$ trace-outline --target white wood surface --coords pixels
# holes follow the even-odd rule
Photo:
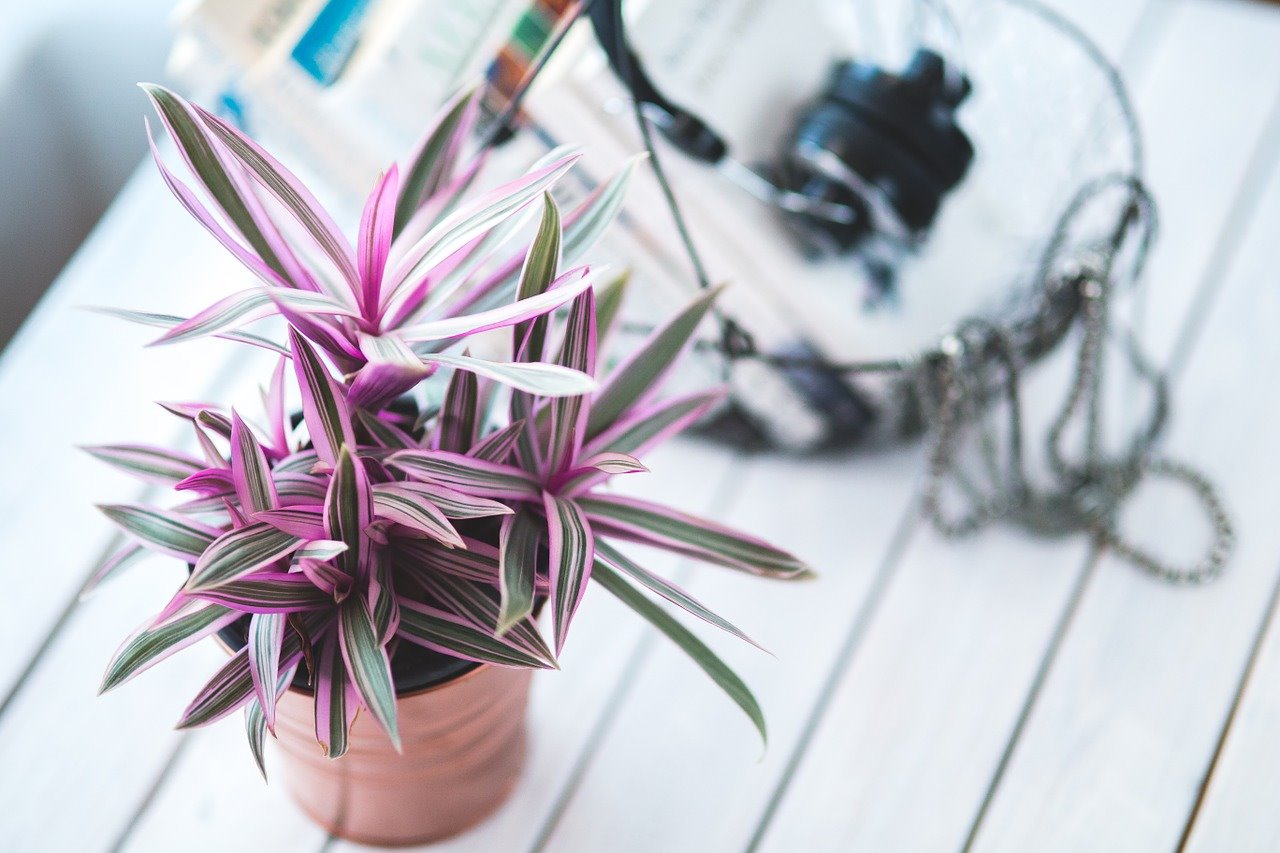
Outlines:
[[[1124,62],[1146,133],[1150,180],[1161,207],[1162,231],[1149,272],[1144,337],[1161,362],[1174,364],[1175,420],[1164,445],[1171,455],[1194,459],[1222,486],[1239,527],[1238,552],[1227,576],[1206,588],[1168,588],[1080,538],[1047,543],[997,528],[964,543],[944,542],[914,518],[920,448],[810,460],[739,456],[706,444],[679,442],[659,453],[637,488],[780,540],[817,566],[819,581],[777,586],[667,559],[658,565],[773,651],[773,657],[708,636],[756,691],[771,725],[768,749],[695,667],[606,595],[591,592],[564,654],[564,670],[535,678],[529,764],[512,800],[482,827],[438,849],[595,851],[1100,850],[1280,850],[1280,525],[1280,455],[1274,451],[1280,375],[1280,10],[1241,0],[1061,3]],[[164,598],[179,570],[155,560],[80,604],[75,594],[113,537],[89,504],[135,498],[138,490],[71,446],[113,440],[172,440],[180,426],[147,401],[230,395],[250,402],[259,366],[224,344],[145,351],[146,332],[76,310],[87,303],[182,311],[228,291],[237,273],[144,168],[0,361],[1,530],[7,549],[0,627],[0,851],[358,850],[327,838],[255,772],[237,719],[184,736],[168,728],[219,658],[212,647],[186,653],[103,698],[93,694],[113,646]],[[1182,522],[1192,505],[1177,489],[1152,484],[1124,518],[1135,537],[1180,554],[1192,552],[1206,533]],[[1051,405],[1070,366],[1061,358],[1036,372],[1029,395],[1035,405]]]

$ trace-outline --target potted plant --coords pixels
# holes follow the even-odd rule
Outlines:
[[[164,327],[161,344],[216,335],[278,352],[259,424],[213,405],[163,404],[193,428],[201,456],[128,443],[90,448],[93,455],[149,481],[173,487],[182,499],[174,506],[111,505],[101,508],[131,541],[95,574],[94,585],[148,550],[186,561],[190,573],[163,610],[126,640],[110,662],[102,687],[109,690],[202,637],[218,636],[230,656],[185,710],[178,727],[202,726],[243,708],[250,747],[260,767],[266,732],[281,741],[291,793],[330,832],[372,843],[407,844],[461,832],[498,806],[519,775],[530,672],[554,668],[586,586],[593,579],[682,647],[765,732],[761,709],[740,679],[656,600],[675,606],[745,640],[744,634],[681,590],[627,558],[616,542],[638,542],[764,577],[797,578],[808,574],[798,559],[747,534],[607,490],[610,478],[645,471],[639,456],[701,417],[720,397],[715,391],[664,399],[656,391],[714,301],[715,292],[702,294],[607,374],[597,354],[617,315],[625,278],[602,282],[600,269],[561,266],[579,257],[617,210],[630,166],[562,219],[548,189],[573,164],[574,155],[556,152],[519,179],[484,193],[471,193],[481,160],[461,156],[477,111],[473,96],[449,104],[411,159],[381,176],[364,207],[354,248],[306,188],[269,154],[233,127],[163,88],[145,88],[209,204],[156,158],[160,173],[181,204],[261,281],[187,319],[114,310],[132,320]],[[283,318],[288,343],[243,328],[271,314]],[[502,251],[540,207],[541,215],[524,251]],[[497,336],[511,352],[504,360],[477,357]]]

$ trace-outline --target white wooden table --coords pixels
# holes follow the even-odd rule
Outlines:
[[[1222,485],[1238,525],[1239,546],[1228,575],[1204,589],[1169,588],[1079,538],[1049,543],[997,529],[961,545],[942,542],[913,513],[920,452],[911,446],[883,456],[797,461],[680,442],[657,456],[645,488],[792,546],[823,574],[814,584],[773,585],[671,562],[663,565],[775,653],[716,643],[760,696],[771,727],[764,757],[749,725],[694,667],[607,596],[591,593],[564,655],[564,671],[535,678],[530,763],[515,796],[491,821],[441,849],[602,851],[1053,850],[1280,850],[1280,451],[1280,242],[1280,10],[1238,0],[1083,0],[1062,4],[1122,60],[1140,110],[1164,229],[1150,271],[1146,344],[1172,370],[1177,418],[1165,442],[1169,453],[1193,458]],[[5,543],[0,608],[0,849],[7,851],[351,850],[327,838],[290,805],[280,785],[262,785],[234,720],[187,735],[170,730],[187,698],[218,661],[212,648],[185,653],[105,698],[93,694],[114,644],[166,598],[179,569],[154,562],[80,604],[77,592],[112,537],[89,503],[137,498],[135,487],[71,447],[76,443],[175,438],[180,427],[147,401],[248,394],[244,359],[228,362],[226,344],[143,351],[146,333],[76,309],[83,304],[192,309],[224,290],[230,267],[144,168],[0,360],[0,540]],[[1152,489],[1126,517],[1138,537],[1178,545],[1190,505],[1177,492]],[[1038,381],[1051,383],[1063,365],[1047,365]]]

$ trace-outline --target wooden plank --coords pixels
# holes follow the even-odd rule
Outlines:
[[[1039,679],[1042,656],[1051,648],[1085,576],[1088,548],[1086,542],[1041,543],[998,529],[958,548],[924,535],[908,551],[857,658],[853,661],[761,846],[765,849],[954,849],[962,845],[1026,700]],[[1154,283],[1166,309],[1159,320],[1177,330],[1177,310],[1188,305],[1214,246],[1198,234],[1227,219],[1231,198],[1210,185],[1222,182],[1237,191],[1269,100],[1256,90],[1254,98],[1213,107],[1202,97],[1216,87],[1234,88],[1240,66],[1212,69],[1192,57],[1219,55],[1223,32],[1216,15],[1201,5],[1175,12],[1167,39],[1155,46],[1149,84],[1138,88],[1139,105],[1154,148],[1177,136],[1183,124],[1207,123],[1217,130],[1216,148],[1223,154],[1187,177],[1168,155],[1152,153],[1152,179],[1167,208],[1195,207],[1194,221],[1174,215],[1157,250],[1165,274]],[[1241,39],[1232,48],[1249,54],[1240,64],[1266,62],[1260,39]],[[1043,394],[1045,378],[1062,388],[1052,366],[1033,381],[1032,395]],[[1226,14],[1227,29],[1248,30],[1253,23]],[[1200,74],[1204,88],[1189,87]]]
[[[809,712],[823,691],[826,674],[859,632],[859,611],[875,594],[894,555],[893,540],[900,535],[919,464],[915,448],[869,457],[800,460],[772,457],[752,459],[750,475],[740,488],[729,522],[791,547],[822,574],[818,581],[801,584],[772,584],[708,568],[687,584],[693,594],[720,610],[777,656],[772,658],[729,638],[701,632],[756,692],[769,721],[770,743],[764,753],[741,713],[678,651],[660,643],[640,669],[627,704],[609,725],[606,736],[544,845],[548,850],[741,850],[751,837],[753,816],[764,808],[793,748],[804,735]]]
[[[1169,849],[1177,844],[1208,770],[1277,575],[1280,533],[1273,521],[1280,461],[1273,452],[1273,424],[1280,411],[1271,385],[1280,361],[1280,341],[1272,332],[1280,294],[1260,284],[1274,279],[1274,236],[1280,226],[1280,174],[1271,165],[1280,130],[1274,113],[1272,131],[1263,143],[1271,180],[1247,233],[1239,260],[1224,270],[1225,285],[1179,393],[1179,414],[1168,443],[1169,453],[1193,457],[1223,489],[1237,520],[1238,546],[1229,574],[1206,589],[1177,589],[1152,580],[1110,555],[1102,560],[1027,723],[977,839],[979,849]],[[1178,488],[1154,485],[1125,518],[1127,528],[1144,542],[1176,554],[1191,553],[1207,539],[1203,526],[1180,523],[1191,516],[1191,502]],[[1258,51],[1237,66],[1242,81],[1230,89],[1244,98],[1248,79],[1280,82],[1280,58],[1273,49],[1280,36],[1280,16],[1232,7],[1200,23],[1201,36],[1211,24],[1239,23],[1230,42],[1235,52]],[[1268,172],[1260,170],[1247,180],[1264,181]],[[1232,108],[1253,113],[1238,99]],[[1229,844],[1205,849],[1243,849]]]
[[[199,399],[251,365],[248,375],[261,376],[270,359],[222,342],[204,342],[172,351],[143,349],[156,332],[80,310],[91,303],[183,313],[196,310],[249,278],[176,204],[148,165],[134,177],[101,226],[0,361],[0,392],[40,416],[4,419],[0,437],[11,451],[1,531],[17,567],[0,609],[0,640],[6,644],[0,675],[6,697],[0,717],[0,796],[21,806],[0,810],[0,836],[17,849],[91,849],[110,842],[124,828],[179,741],[170,728],[191,695],[219,664],[213,648],[196,652],[179,666],[163,665],[116,693],[93,697],[111,652],[144,618],[157,612],[185,576],[182,567],[160,559],[141,566],[78,606],[74,597],[115,534],[89,502],[137,499],[140,487],[79,451],[74,444],[140,440],[169,445],[188,430],[150,401]],[[256,388],[250,385],[231,398],[256,411]],[[75,803],[75,820],[66,819],[68,799]]]
[[[1276,759],[1276,748],[1280,740],[1280,617],[1273,597],[1269,623],[1234,713],[1194,822],[1189,828],[1186,849],[1198,853],[1225,850],[1274,850],[1280,847],[1280,814],[1276,810],[1277,793],[1280,789],[1280,763]]]
[[[69,606],[110,540],[111,529],[91,503],[134,499],[141,491],[137,483],[78,450],[76,445],[120,441],[171,443],[181,426],[150,401],[157,399],[192,399],[228,370],[228,343],[202,343],[180,350],[144,350],[156,332],[82,310],[85,306],[104,305],[177,312],[197,309],[247,276],[183,213],[148,167],[130,182],[103,222],[43,300],[0,360],[0,394],[15,415],[0,419],[0,446],[6,450],[4,489],[0,494],[0,538],[7,543],[7,562],[22,569],[9,573],[7,593],[0,601],[0,697],[8,696]]]

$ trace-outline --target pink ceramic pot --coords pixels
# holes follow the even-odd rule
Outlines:
[[[283,777],[294,800],[323,828],[335,835],[365,844],[400,846],[428,843],[460,833],[485,819],[506,800],[518,780],[526,755],[526,716],[531,670],[489,666],[482,666],[443,684],[399,697],[397,705],[403,752],[398,755],[370,713],[361,713],[352,724],[347,754],[333,761],[325,758],[315,736],[312,696],[290,689],[278,702],[276,733],[283,759]]]

